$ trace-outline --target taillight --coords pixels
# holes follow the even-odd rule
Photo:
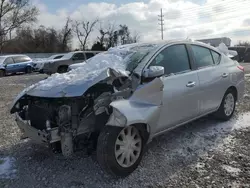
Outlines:
[[[242,71],[244,71],[244,67],[240,65],[236,66]]]

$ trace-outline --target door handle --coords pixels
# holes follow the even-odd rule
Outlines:
[[[225,78],[229,75],[227,73],[223,73],[222,76],[224,78]]]
[[[195,82],[189,82],[185,85],[188,87],[194,87],[195,86]]]

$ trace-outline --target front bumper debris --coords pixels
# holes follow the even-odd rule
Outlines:
[[[49,132],[49,133],[39,130],[31,126],[29,122],[25,120],[23,120],[16,112],[16,121],[18,126],[23,133],[24,133],[24,137],[28,137],[29,138],[35,142],[41,144],[47,143],[47,144],[56,142],[61,140],[60,136],[58,134],[58,128],[52,128]]]

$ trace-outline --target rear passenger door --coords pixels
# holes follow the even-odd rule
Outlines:
[[[220,54],[208,48],[202,46],[196,45],[190,45],[193,56],[194,62],[196,67],[200,85],[200,102],[199,106],[200,110],[200,114],[205,114],[210,112],[216,109],[220,104],[221,97],[222,93],[226,90],[222,87],[221,82],[222,82],[224,78],[222,77],[223,73],[222,69],[218,68],[218,64],[220,63]]]

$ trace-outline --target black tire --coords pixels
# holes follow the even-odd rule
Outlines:
[[[141,151],[138,158],[137,159],[130,167],[123,167],[119,164],[118,163],[115,156],[115,146],[116,140],[118,136],[123,129],[122,127],[105,126],[103,130],[100,133],[97,144],[97,160],[100,165],[102,168],[104,170],[114,177],[125,177],[132,173],[138,166],[142,158],[144,145],[143,138],[141,135],[141,131],[140,131],[135,127],[138,131],[142,140],[141,145]]]
[[[232,89],[228,89],[225,94],[220,105],[219,109],[214,113],[215,117],[223,121],[227,121],[233,116],[235,109],[236,102],[237,98],[237,94],[235,90]],[[226,114],[225,109],[225,101],[228,95],[232,95],[234,100],[232,113],[229,115]]]
[[[58,68],[57,73],[63,73],[67,72],[68,68],[68,66],[61,66],[59,67]]]
[[[5,75],[5,71],[4,70],[0,70],[0,77],[4,77]]]
[[[27,67],[26,68],[25,73],[28,74],[30,74],[32,72],[32,68],[29,66]]]

